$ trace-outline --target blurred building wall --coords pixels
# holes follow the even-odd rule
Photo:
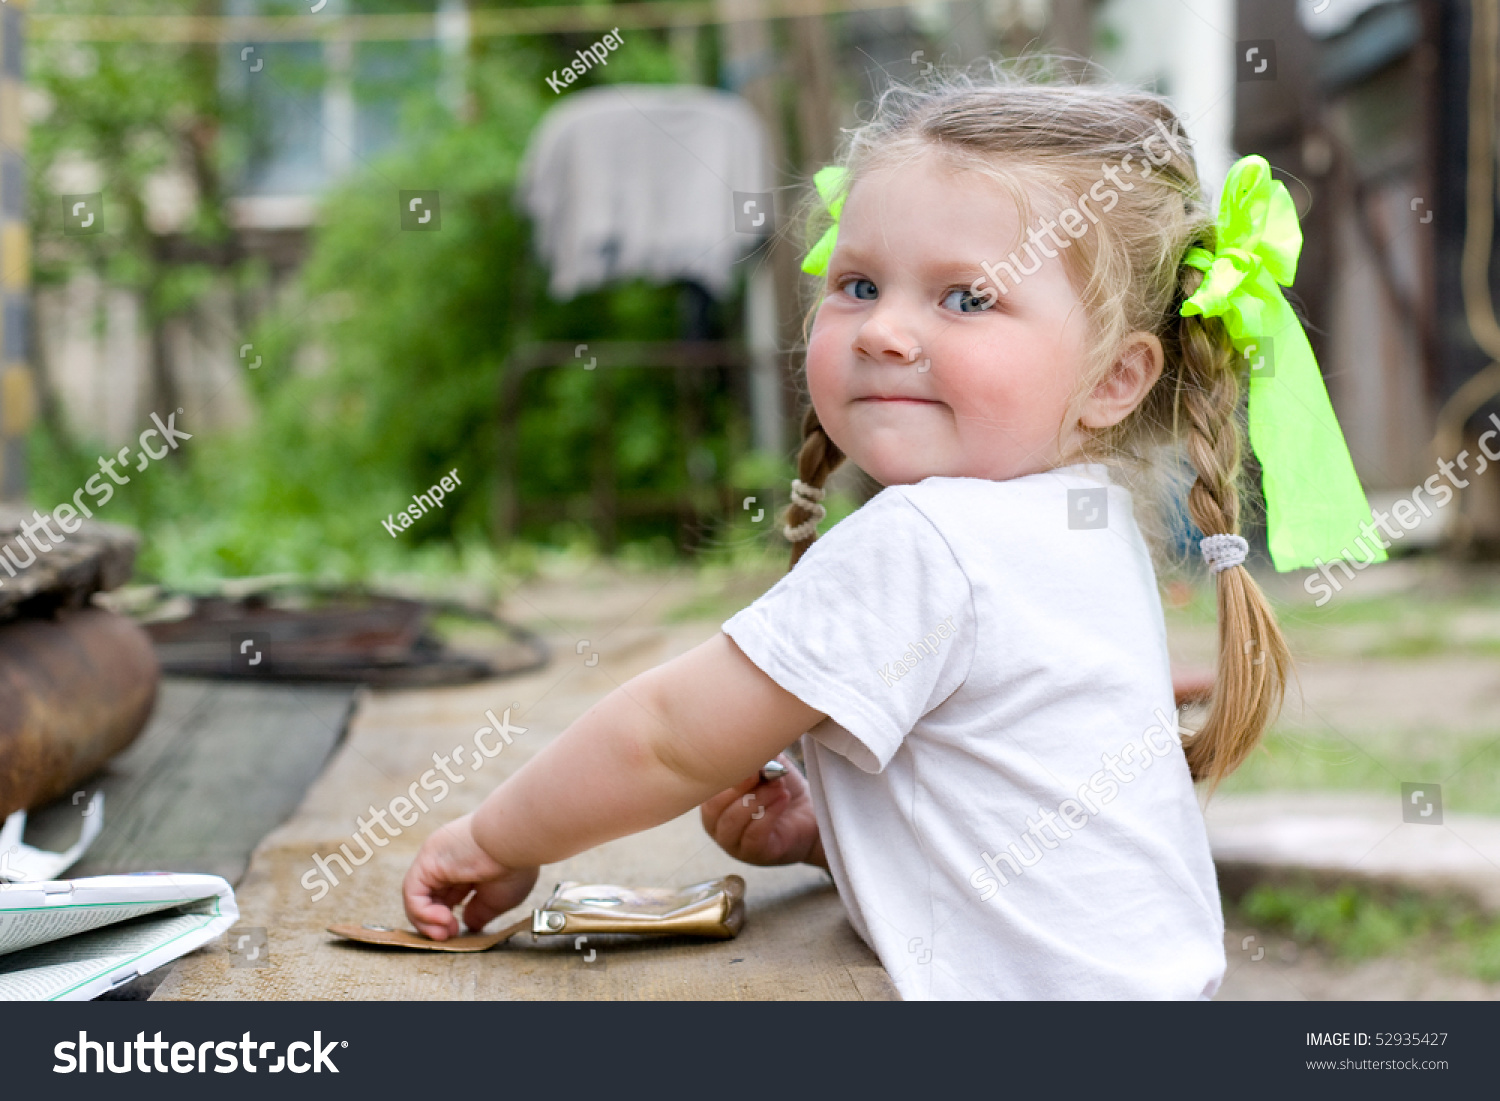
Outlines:
[[[1265,155],[1298,204],[1305,240],[1292,298],[1305,313],[1312,342],[1361,479],[1374,490],[1409,488],[1431,473],[1430,442],[1443,388],[1437,375],[1433,312],[1434,194],[1427,156],[1433,106],[1428,78],[1438,55],[1426,40],[1415,0],[1340,0],[1317,6],[1302,0],[1219,0],[1188,6],[1173,0],[1104,0],[1095,18],[1100,60],[1118,78],[1157,89],[1173,100],[1195,140],[1201,175],[1214,200],[1229,166],[1239,155]],[[1237,54],[1255,45],[1273,63],[1259,74],[1241,64]]]
[[[1235,146],[1266,156],[1298,202],[1305,242],[1292,298],[1300,305],[1357,469],[1375,509],[1385,508],[1436,473],[1439,460],[1455,463],[1467,449],[1471,470],[1487,415],[1500,411],[1493,387],[1477,412],[1468,398],[1493,358],[1476,340],[1463,291],[1462,260],[1469,236],[1471,52],[1476,44],[1474,12],[1495,0],[1350,0],[1314,5],[1295,0],[1261,0],[1240,6],[1239,42],[1273,42],[1278,59],[1275,80],[1242,80],[1237,87]],[[1406,539],[1407,547],[1446,541],[1466,551],[1500,553],[1500,477],[1469,477],[1456,503],[1440,510]],[[1476,293],[1488,312],[1500,281],[1492,239],[1471,242],[1487,260],[1487,286]]]
[[[1297,200],[1305,241],[1292,298],[1300,305],[1355,464],[1374,506],[1381,507],[1434,475],[1437,459],[1456,460],[1459,441],[1438,456],[1434,436],[1444,404],[1491,360],[1474,340],[1465,317],[1459,268],[1465,239],[1469,73],[1475,0],[1348,0],[1313,6],[1299,0],[1258,0],[1240,5],[1238,42],[1272,42],[1276,52],[1276,79],[1242,80],[1236,86],[1235,144],[1239,152],[1264,154]],[[1500,540],[1500,478],[1474,480],[1460,504],[1439,512],[1440,523],[1421,526],[1408,543],[1433,542],[1456,524],[1492,541]],[[1490,255],[1490,295],[1496,282],[1492,244],[1483,242]],[[1470,431],[1467,450],[1477,454]]]
[[[1195,146],[1195,154],[1205,191],[1215,199],[1233,159],[1232,138],[1234,123],[1234,54],[1235,0],[1198,0],[1189,8],[1177,0],[1103,0],[1095,15],[1095,38],[1099,45],[1095,56],[1114,79],[1156,91],[1170,98]]]
[[[243,253],[267,259],[278,288],[303,263],[322,194],[397,141],[399,93],[415,79],[430,76],[436,51],[457,60],[441,71],[447,89],[461,60],[465,31],[462,4],[445,0],[435,39],[367,44],[337,38],[322,42],[223,42],[221,49],[221,88],[226,99],[245,105],[254,130],[251,153],[227,211]],[[167,389],[184,409],[184,422],[209,430],[244,426],[254,418],[240,351],[245,318],[267,303],[240,299],[226,278],[188,313],[167,320],[159,333],[151,333],[139,293],[106,284],[85,270],[64,285],[42,289],[35,294],[37,361],[71,431],[83,439],[116,446],[134,438]],[[175,164],[158,175],[146,190],[147,221],[169,251],[176,247],[197,197],[188,166]],[[58,166],[53,188],[59,193],[91,193],[104,186],[97,165],[65,161]],[[273,13],[266,0],[226,0],[225,14],[239,16]],[[324,11],[360,10],[360,0],[329,0]]]

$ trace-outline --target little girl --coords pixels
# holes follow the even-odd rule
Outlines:
[[[1278,708],[1291,657],[1266,601],[1246,570],[1240,524],[1242,339],[1259,335],[1244,299],[1259,279],[1252,240],[1226,248],[1200,195],[1190,148],[1169,105],[1156,95],[1090,86],[1036,85],[1002,74],[949,76],[883,93],[872,121],[854,130],[844,165],[818,173],[833,222],[803,267],[824,277],[806,352],[809,409],[786,529],[794,569],[711,640],[613,691],[464,817],[429,837],[403,884],[408,918],[436,940],[458,934],[457,905],[473,930],[524,901],[544,865],[701,807],[706,828],[729,854],[756,864],[811,862],[831,872],[852,921],[906,998],[1210,998],[1225,972],[1221,905],[1193,780],[1215,784],[1242,762]],[[1215,692],[1203,729],[1180,738],[1156,575],[1129,490],[1172,468],[1182,447],[1198,473],[1187,500],[1218,590],[1220,649]],[[825,479],[847,457],[887,488],[816,542]],[[807,768],[764,783],[756,770],[800,737]],[[1236,169],[1271,187],[1254,157]]]

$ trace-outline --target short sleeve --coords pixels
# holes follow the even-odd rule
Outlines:
[[[795,566],[758,600],[723,623],[722,629],[758,667],[783,688],[834,721],[819,724],[809,734],[868,773],[882,772],[918,720],[945,700],[964,682],[973,660],[976,632],[971,586],[942,533],[896,486],[885,490],[814,543]]]

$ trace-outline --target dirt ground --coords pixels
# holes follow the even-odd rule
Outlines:
[[[1488,983],[1444,970],[1433,959],[1421,957],[1381,958],[1352,963],[1330,959],[1327,954],[1301,946],[1291,940],[1241,925],[1226,928],[1225,947],[1228,964],[1225,978],[1215,1001],[1287,1000],[1500,1000],[1500,983]]]

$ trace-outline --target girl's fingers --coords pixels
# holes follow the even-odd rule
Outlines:
[[[440,854],[430,851],[431,838],[403,878],[402,892],[407,917],[420,932],[432,939],[445,940],[460,933],[459,923],[454,911],[477,886],[463,869],[450,867]]]
[[[480,932],[486,924],[501,912],[484,901],[482,893],[475,896],[464,908],[464,925],[472,932]]]
[[[713,835],[718,819],[737,797],[731,788],[714,796],[704,802],[700,808],[701,818],[706,831]]]
[[[479,930],[492,919],[523,901],[538,879],[539,869],[513,869],[501,867],[476,844],[464,818],[442,827],[427,839],[403,880],[402,895],[408,920],[425,936],[440,941],[459,934],[460,926],[456,910],[463,906],[465,922],[471,930]]]
[[[788,767],[786,773],[774,780],[762,781],[757,773],[736,785],[717,794],[702,804],[701,817],[706,832],[729,854],[751,863],[779,857],[778,821],[788,805],[806,794],[806,781],[783,754],[776,759]]]
[[[464,922],[470,930],[477,932],[499,915],[506,913],[525,901],[539,877],[539,869],[527,870],[509,870],[501,876],[479,885],[474,897],[464,906]]]
[[[701,817],[706,831],[712,836],[716,835],[717,824],[724,812],[738,803],[745,794],[753,790],[761,782],[757,774],[730,788],[725,790],[705,801],[701,807]]]
[[[743,853],[747,841],[764,843],[770,833],[777,814],[791,798],[782,779],[760,785],[759,789],[744,793],[728,807],[719,819],[714,838],[727,851],[740,854],[742,858],[747,855],[759,855],[755,852]]]
[[[729,803],[718,817],[710,831],[710,835],[723,850],[732,855],[740,856],[740,841],[749,820],[748,814],[737,813],[738,798]]]
[[[452,896],[446,888],[434,891],[418,879],[414,882],[409,881],[404,891],[405,908],[408,918],[420,932],[432,939],[443,940],[458,934],[458,923],[448,899]]]

